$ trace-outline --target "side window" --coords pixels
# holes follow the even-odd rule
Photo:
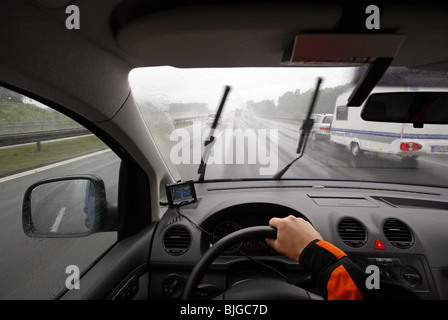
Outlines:
[[[117,231],[96,232],[92,225],[97,226],[99,202],[95,195],[96,190],[103,190],[101,180],[105,183],[101,205],[107,201],[107,206],[116,206],[120,160],[103,142],[76,122],[60,113],[15,92],[0,87],[0,240],[0,299],[53,299],[64,290],[73,288],[77,274],[81,274],[117,241]],[[29,206],[24,204],[25,195],[29,187],[40,182],[67,176],[99,177],[92,180],[57,180],[53,182],[39,185],[29,195]],[[32,222],[22,219],[22,206],[28,208]]]
[[[338,106],[336,110],[336,120],[348,120],[348,107],[346,106]]]

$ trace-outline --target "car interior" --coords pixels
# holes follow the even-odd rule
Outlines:
[[[323,299],[309,274],[300,263],[278,253],[266,243],[265,238],[275,237],[275,230],[269,226],[270,218],[293,216],[308,220],[324,238],[348,254],[351,259],[379,267],[382,274],[399,282],[424,300],[448,300],[448,191],[445,148],[440,146],[437,157],[419,156],[418,168],[404,167],[402,181],[388,181],[387,177],[394,174],[396,167],[371,169],[382,172],[381,179],[358,176],[345,177],[343,172],[333,179],[322,176],[296,176],[286,171],[304,163],[307,153],[327,148],[331,139],[318,139],[315,149],[306,132],[306,114],[329,113],[312,109],[312,95],[304,107],[302,133],[291,138],[292,151],[284,155],[277,171],[290,164],[282,173],[253,177],[233,170],[234,177],[218,176],[203,156],[201,165],[188,166],[188,176],[181,173],[185,168],[168,160],[143,112],[128,75],[135,69],[167,67],[181,70],[263,68],[283,68],[299,73],[310,67],[323,69],[361,67],[347,105],[358,109],[389,69],[400,68],[419,72],[415,79],[437,77],[437,87],[445,90],[448,85],[448,5],[429,1],[382,1],[375,6],[379,15],[365,9],[372,3],[315,1],[273,1],[167,0],[163,1],[123,0],[94,1],[88,0],[0,0],[0,85],[25,95],[73,119],[97,136],[120,158],[117,205],[109,203],[101,179],[80,170],[69,179],[85,179],[92,192],[84,203],[90,232],[52,235],[37,230],[38,220],[32,213],[39,185],[28,184],[29,193],[18,194],[23,200],[24,230],[29,238],[75,238],[92,237],[111,230],[117,233],[117,240],[81,273],[78,289],[70,289],[61,282],[59,292],[51,299],[72,300],[165,300],[169,301],[225,299],[234,300],[318,300]],[[234,91],[218,87],[214,102],[205,114],[216,113],[215,121],[205,124],[213,130],[231,118],[226,113],[219,122],[221,112],[228,112],[227,98],[232,99]],[[316,156],[311,162],[323,161],[315,171],[340,170],[334,166],[323,167],[334,159],[330,156],[324,160]],[[249,120],[271,125],[273,120],[248,115]],[[310,78],[311,92],[319,93],[319,79]],[[352,173],[358,169],[352,161],[364,160],[342,160]],[[59,173],[46,183],[70,180]],[[384,156],[365,155],[371,163]],[[443,120],[447,105],[438,108]],[[56,193],[42,201],[51,203]],[[403,80],[403,87],[417,86]],[[447,139],[446,127],[440,135]],[[421,183],[420,175],[429,178]],[[68,257],[77,254],[67,250]]]

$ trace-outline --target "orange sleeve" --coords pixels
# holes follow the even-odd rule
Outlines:
[[[335,256],[335,258],[339,260],[340,259],[343,257],[347,256],[346,253],[341,250],[335,246],[328,242],[321,240],[319,241],[317,241],[316,244],[317,245],[326,250]]]
[[[360,284],[361,286],[365,276],[363,271],[353,266],[351,261],[345,252],[327,241],[316,239],[307,246],[303,251],[298,261],[310,271],[312,278],[323,295],[327,300],[360,299],[364,300],[363,291],[358,289]]]
[[[341,265],[334,269],[327,283],[328,300],[365,300],[362,294],[343,265]]]

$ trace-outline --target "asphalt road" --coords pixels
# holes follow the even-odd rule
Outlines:
[[[0,179],[0,299],[39,299],[52,298],[63,289],[68,276],[65,272],[68,265],[77,265],[82,271],[116,241],[116,233],[101,233],[82,238],[66,239],[42,239],[26,237],[22,229],[22,202],[25,191],[31,184],[40,180],[59,176],[91,173],[100,176],[105,182],[108,202],[115,202],[117,198],[119,159],[109,151],[35,173],[5,181]],[[270,177],[297,156],[296,152],[298,140],[298,125],[270,120],[260,121],[256,118],[242,118],[223,120],[216,132],[216,142],[209,156],[216,163],[207,165],[205,179],[253,177]],[[327,141],[309,141],[304,156],[291,167],[284,177],[293,178],[349,179],[371,181],[383,181],[437,185],[445,185],[448,174],[448,162],[445,157],[421,157],[412,165],[404,164],[399,157],[385,155],[365,154],[355,160],[348,151]],[[200,137],[210,125],[202,122],[196,132],[192,126],[178,130],[179,135],[192,138],[184,140],[186,149],[181,148],[180,139],[164,144],[165,152],[175,151],[171,155],[176,162],[184,155],[187,163],[181,163],[177,167],[184,180],[198,178],[197,170],[200,162],[202,142],[192,139],[195,134]],[[46,229],[67,230],[75,224],[82,225],[82,215],[70,215],[76,208],[80,209],[83,203],[55,201],[47,205],[49,214],[41,218],[40,224]],[[53,186],[61,197],[70,194],[73,199],[84,192],[85,186]],[[230,143],[227,134],[232,135],[237,129],[246,134],[246,138]],[[181,153],[188,149],[188,155]]]

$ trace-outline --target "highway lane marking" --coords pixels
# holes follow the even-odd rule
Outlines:
[[[53,232],[57,232],[62,219],[65,213],[66,208],[64,207],[62,207],[58,215],[55,220],[53,225],[50,231]]]
[[[97,152],[74,158],[56,163],[42,167],[23,172],[2,178],[0,179],[0,183],[1,183],[12,180],[22,177],[37,173],[57,167],[88,158],[112,151],[109,149],[105,149],[107,150],[102,150]]]

